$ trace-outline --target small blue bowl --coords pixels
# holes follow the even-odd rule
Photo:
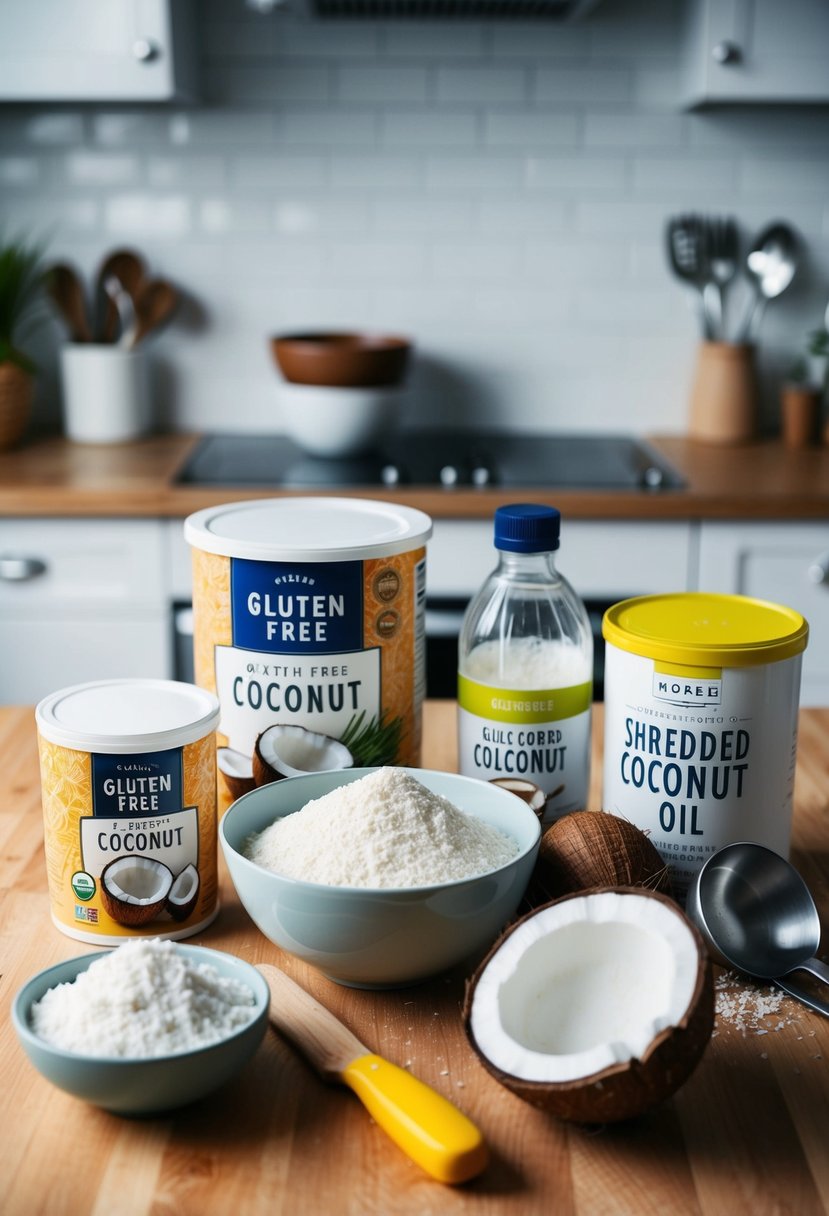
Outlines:
[[[187,955],[194,963],[207,963],[223,976],[245,984],[254,993],[255,1011],[252,1021],[220,1041],[197,1050],[150,1058],[96,1057],[74,1053],[48,1043],[32,1030],[31,1008],[50,989],[62,983],[70,983],[94,961],[111,952],[103,951],[76,957],[39,972],[18,991],[12,1004],[12,1020],[22,1047],[37,1070],[58,1088],[101,1108],[123,1115],[149,1115],[167,1111],[202,1098],[235,1076],[256,1051],[263,1038],[268,1023],[269,991],[266,981],[253,966],[226,953],[200,947],[177,945],[177,950]]]
[[[330,886],[294,879],[261,867],[244,855],[248,839],[271,825],[276,819],[300,810],[310,801],[377,770],[366,768],[322,772],[282,779],[252,791],[233,803],[219,823],[219,837],[230,875],[243,906],[264,935],[282,949],[317,967],[328,977],[349,987],[388,988],[415,984],[454,965],[489,946],[519,906],[534,866],[542,830],[535,812],[518,796],[489,782],[435,770],[407,769],[409,774],[433,792],[444,797],[460,809],[513,837],[519,845],[515,856],[502,867],[474,877],[427,886],[374,889]]]

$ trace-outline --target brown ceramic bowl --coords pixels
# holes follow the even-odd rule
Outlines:
[[[336,387],[373,387],[398,385],[404,377],[411,345],[409,340],[401,337],[367,333],[320,332],[278,336],[271,339],[272,354],[285,379],[292,383]]]

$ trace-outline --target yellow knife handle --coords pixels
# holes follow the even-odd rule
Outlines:
[[[342,1081],[354,1091],[374,1119],[400,1148],[427,1172],[441,1182],[459,1183],[469,1180],[484,1169],[488,1160],[488,1151],[480,1131],[462,1112],[444,1097],[408,1072],[372,1052],[354,1059],[341,1072]]]

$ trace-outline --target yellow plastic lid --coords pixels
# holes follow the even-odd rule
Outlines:
[[[604,613],[602,629],[604,639],[618,648],[638,655],[682,665],[716,667],[745,667],[779,661],[804,652],[808,638],[808,624],[801,614],[785,606],[744,596],[690,592],[636,597],[614,604]]]

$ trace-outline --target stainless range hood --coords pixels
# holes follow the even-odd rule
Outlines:
[[[600,0],[302,0],[302,8],[309,16],[345,18],[349,17],[439,19],[450,19],[454,20],[492,18],[503,19],[547,19],[572,22],[579,20],[597,5]],[[269,0],[249,0],[257,7],[263,7]]]

